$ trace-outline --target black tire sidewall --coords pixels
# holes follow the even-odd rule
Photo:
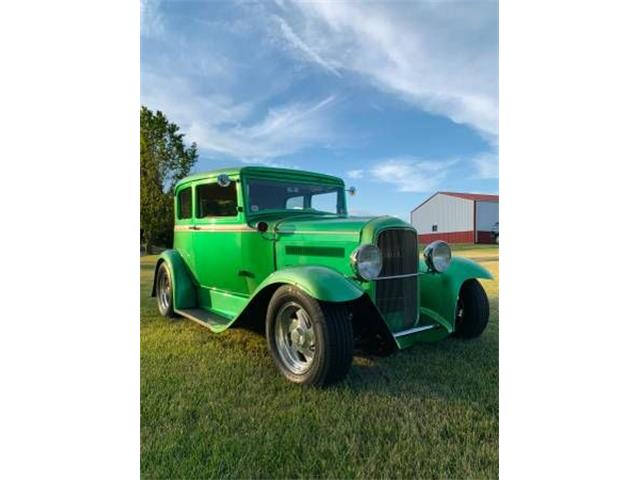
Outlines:
[[[460,325],[456,325],[456,329],[454,333],[454,337],[469,339],[479,337],[484,331],[488,323],[489,313],[489,306],[488,299],[483,287],[477,279],[469,279],[461,287],[459,294],[464,306],[463,318]],[[456,323],[457,321],[457,311],[456,313]]]

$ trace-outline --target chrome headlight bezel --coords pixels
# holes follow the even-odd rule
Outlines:
[[[452,256],[450,247],[448,243],[444,241],[439,240],[433,242],[426,246],[423,253],[426,264],[429,270],[441,273],[447,270],[450,265]]]
[[[382,254],[379,248],[373,244],[364,244],[361,245],[353,251],[350,257],[351,265],[353,270],[359,278],[368,281],[373,280],[379,276],[382,269]]]

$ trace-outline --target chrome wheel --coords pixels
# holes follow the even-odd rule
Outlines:
[[[292,301],[283,305],[277,313],[275,321],[275,341],[277,350],[280,357],[285,366],[292,372],[296,374],[301,374],[306,372],[311,366],[315,355],[316,341],[312,323],[308,313],[297,303]]]
[[[171,284],[169,276],[165,268],[162,268],[158,280],[158,289],[157,293],[159,305],[162,312],[166,312],[170,310],[171,304]]]

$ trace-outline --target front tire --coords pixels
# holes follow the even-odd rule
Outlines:
[[[290,381],[299,384],[321,387],[338,382],[346,376],[351,366],[353,354],[353,336],[352,325],[348,310],[343,304],[320,302],[291,285],[283,285],[276,290],[268,306],[266,321],[266,334],[269,351],[279,371]]]
[[[455,328],[454,336],[466,339],[475,338],[481,335],[487,326],[489,317],[489,304],[487,296],[481,284],[476,279],[472,279],[465,282],[462,286],[460,291],[456,309]]]
[[[175,318],[176,316],[173,307],[173,286],[170,273],[169,268],[165,262],[164,262],[159,265],[156,281],[156,286],[155,297],[156,295],[158,309],[161,315],[170,318]]]

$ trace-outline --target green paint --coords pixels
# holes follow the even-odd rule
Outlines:
[[[277,284],[290,284],[299,288],[309,295],[319,300],[329,302],[345,302],[354,300],[362,296],[363,292],[356,281],[341,274],[330,268],[317,265],[312,266],[299,266],[283,268],[273,272],[258,288],[258,291],[270,285]]]
[[[222,331],[232,324],[265,288],[283,284],[294,285],[319,300],[327,302],[348,302],[365,295],[374,304],[376,282],[364,282],[354,276],[349,257],[359,245],[376,242],[378,233],[388,228],[414,230],[412,226],[401,220],[390,216],[372,217],[352,217],[307,210],[248,211],[247,179],[257,179],[341,187],[337,200],[340,209],[346,212],[343,180],[336,177],[303,171],[260,167],[243,167],[198,174],[186,178],[177,183],[175,204],[177,212],[177,195],[185,189],[192,189],[192,218],[177,219],[173,250],[165,251],[157,262],[168,262],[175,290],[174,305],[175,310],[201,308],[217,315],[224,320],[215,326],[214,331]],[[469,278],[492,278],[488,271],[470,260],[454,257],[448,270],[440,275],[429,271],[417,252],[401,252],[415,257],[419,265],[419,318],[416,326],[431,328],[395,338],[397,346],[402,349],[418,342],[437,341],[453,332],[456,301],[461,285]],[[217,184],[217,176],[224,173],[234,182],[237,210],[230,210],[231,216],[199,218],[197,186]],[[399,315],[389,315],[383,319],[391,333],[398,333],[401,329]],[[259,221],[268,224],[265,233],[257,230]]]

